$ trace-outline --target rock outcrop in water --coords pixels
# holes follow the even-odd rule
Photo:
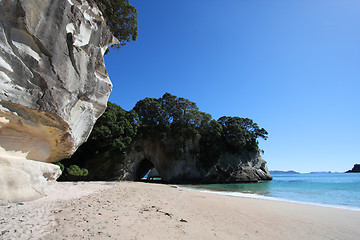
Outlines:
[[[118,42],[109,31],[100,11],[92,1],[80,0],[0,0],[0,157],[0,200],[4,202],[11,201],[21,201],[35,198],[44,194],[43,187],[38,187],[49,179],[56,179],[60,173],[60,169],[54,165],[44,165],[70,156],[87,138],[96,120],[105,110],[107,101],[112,88],[104,63],[103,55],[108,46]]]
[[[355,164],[353,168],[351,170],[345,171],[348,173],[357,172],[355,173],[360,173],[360,164]]]
[[[117,166],[114,175],[121,180],[140,180],[151,168],[155,168],[158,172],[163,182],[170,183],[223,183],[246,182],[256,182],[262,180],[271,180],[272,178],[268,170],[266,161],[261,157],[259,153],[245,151],[236,155],[229,153],[222,154],[213,166],[209,168],[204,168],[199,162],[198,155],[193,153],[198,152],[199,146],[199,139],[191,140],[189,139],[185,141],[184,152],[179,155],[175,154],[173,150],[179,147],[176,143],[167,142],[166,145],[159,143],[146,140],[138,141],[134,144],[134,150],[129,153],[125,159],[124,164]]]

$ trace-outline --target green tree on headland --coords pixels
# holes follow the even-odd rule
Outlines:
[[[168,137],[178,137],[191,138],[196,136],[196,134],[200,134],[200,129],[203,125],[208,123],[211,119],[210,115],[200,111],[195,103],[190,101],[187,99],[175,96],[168,93],[165,93],[160,99],[150,98],[146,98],[137,102],[134,108],[139,117],[139,124],[140,128],[139,131],[142,137],[150,137],[159,140],[163,140]]]
[[[257,138],[262,137],[265,141],[267,138],[267,134],[268,134],[266,130],[262,128],[260,129],[257,124],[250,119],[246,118],[232,117],[227,117],[225,116],[218,119],[218,123],[222,125],[222,141],[226,144],[227,148],[230,152],[237,153],[244,150],[253,151],[258,151]]]
[[[108,102],[107,108],[103,115],[99,118],[95,125],[87,142],[88,145],[94,145],[90,146],[92,151],[96,149],[95,154],[99,153],[108,155],[112,153],[110,152],[117,151],[123,153],[125,153],[132,140],[135,136],[137,131],[137,116],[136,112],[132,111],[126,111],[119,106],[110,102]]]

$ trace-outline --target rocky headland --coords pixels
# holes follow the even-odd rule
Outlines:
[[[211,167],[204,167],[199,160],[199,154],[193,154],[200,151],[199,140],[191,140],[184,141],[184,151],[178,156],[175,149],[180,147],[173,141],[169,141],[166,145],[148,140],[138,141],[134,144],[134,150],[129,153],[126,157],[124,163],[115,168],[114,177],[120,180],[128,180],[132,181],[140,180],[146,174],[149,169],[154,168],[157,170],[162,181],[168,183],[223,183],[246,182],[257,182],[261,180],[271,180],[272,178],[268,170],[266,161],[261,157],[259,153],[255,152],[244,151],[238,154],[226,153],[222,154]]]
[[[355,164],[353,168],[350,170],[346,171],[346,173],[360,173],[360,164]]]
[[[132,110],[126,111],[116,104],[110,103],[104,114],[99,118],[89,138],[70,159],[62,161],[65,170],[60,180],[72,181],[87,180],[105,181],[112,180],[124,180],[131,181],[150,180],[147,173],[156,173],[156,180],[166,183],[183,183],[187,184],[202,183],[220,183],[253,182],[272,179],[267,168],[267,164],[260,154],[263,151],[259,148],[257,138],[267,139],[267,132],[250,119],[237,117],[222,117],[217,120],[212,119],[211,115],[200,111],[195,103],[189,100],[166,93],[160,99],[148,98],[139,101]]]

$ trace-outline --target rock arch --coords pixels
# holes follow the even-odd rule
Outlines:
[[[152,158],[142,158],[134,167],[134,180],[136,181],[140,181],[150,170],[155,169],[158,171],[158,169],[156,169],[156,166],[152,160],[150,159]],[[160,178],[161,176],[159,172]]]
[[[155,167],[153,163],[147,158],[145,158],[141,160],[137,166],[135,166],[135,180],[137,180],[137,181],[144,177],[149,170]]]

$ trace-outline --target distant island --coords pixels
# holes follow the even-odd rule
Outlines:
[[[301,173],[292,170],[288,171],[272,170],[274,171],[270,171],[271,176],[273,174],[299,174]]]
[[[355,164],[353,168],[350,170],[346,171],[346,173],[355,173],[353,172],[357,173],[360,172],[360,164]]]

